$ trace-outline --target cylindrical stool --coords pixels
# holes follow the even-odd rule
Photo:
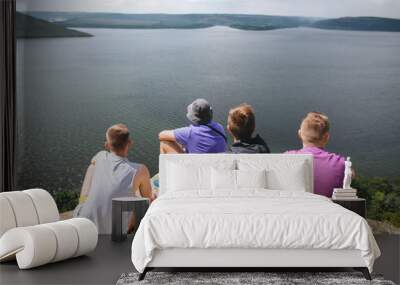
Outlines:
[[[122,241],[126,239],[126,234],[122,230],[122,213],[125,211],[130,211],[134,212],[136,219],[136,226],[135,230],[137,229],[149,206],[149,199],[145,198],[135,197],[122,197],[118,198],[112,198],[112,233],[111,237],[112,241],[116,241],[118,242]]]

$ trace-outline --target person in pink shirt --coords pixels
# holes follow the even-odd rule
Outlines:
[[[312,154],[314,158],[313,167],[314,165],[314,193],[331,198],[334,188],[342,188],[345,164],[345,158],[340,155],[326,151],[325,148],[330,138],[329,131],[330,126],[328,117],[322,113],[314,112],[309,112],[302,121],[298,134],[303,144],[303,149],[288,151],[285,153],[294,154]]]

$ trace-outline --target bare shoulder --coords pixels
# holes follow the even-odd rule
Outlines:
[[[136,175],[139,177],[150,177],[150,173],[146,165],[142,164],[139,164]]]
[[[106,157],[108,153],[106,150],[102,150],[98,152],[92,157],[91,162],[91,164],[95,165],[96,161],[97,161]]]
[[[159,133],[159,140],[175,141],[175,137],[174,130],[164,130]]]

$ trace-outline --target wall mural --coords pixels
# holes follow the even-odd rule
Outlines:
[[[356,13],[350,9],[341,15],[325,14],[307,6],[284,8],[278,4],[261,8],[258,13],[240,1],[234,5],[214,4],[210,1],[173,1],[157,6],[155,1],[125,1],[79,1],[17,1],[17,59],[19,127],[18,170],[18,189],[41,187],[50,191],[55,197],[61,212],[71,211],[76,206],[86,170],[93,156],[103,149],[106,129],[112,124],[123,123],[129,127],[134,144],[129,160],[146,164],[152,176],[158,173],[159,131],[187,125],[186,106],[196,98],[205,98],[213,105],[214,120],[226,127],[228,110],[245,101],[254,107],[257,119],[256,131],[267,141],[272,153],[301,148],[297,133],[301,120],[308,111],[319,111],[328,115],[331,125],[330,139],[327,149],[351,157],[356,176],[352,183],[359,196],[367,198],[367,214],[371,222],[392,231],[400,227],[400,143],[399,110],[400,96],[400,20],[393,19],[395,15],[369,12],[376,17],[339,17]]]

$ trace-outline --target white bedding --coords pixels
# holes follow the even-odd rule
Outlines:
[[[365,219],[321,196],[305,192],[271,190],[243,189],[235,192],[221,191],[221,196],[209,195],[204,194],[200,197],[197,191],[190,191],[166,193],[153,202],[141,223],[134,238],[132,246],[132,261],[136,269],[141,273],[152,258],[155,249],[176,248],[269,248],[280,249],[284,248],[295,249],[359,249],[367,267],[372,271],[374,261],[380,254],[379,248]]]

